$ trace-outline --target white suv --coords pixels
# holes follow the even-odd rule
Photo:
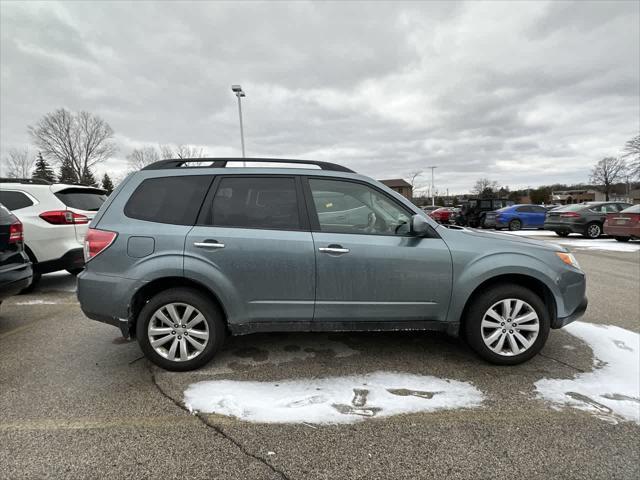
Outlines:
[[[33,282],[27,289],[32,289],[43,274],[65,269],[73,274],[77,274],[84,267],[83,242],[90,222],[106,198],[105,192],[101,189],[79,185],[53,184],[44,181],[27,179],[23,180],[4,179],[0,180],[0,200],[24,225],[25,250],[33,263],[34,269]]]

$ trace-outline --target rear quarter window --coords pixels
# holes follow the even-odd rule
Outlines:
[[[167,224],[184,225],[194,225],[195,221],[207,191],[214,177],[207,175],[195,175],[193,176],[181,176],[146,179],[135,190],[125,205],[124,212],[127,217],[135,219]]]
[[[9,210],[13,211],[32,206],[34,203],[27,195],[21,192],[15,191],[0,191],[0,203],[4,204]]]
[[[60,200],[68,207],[88,211],[98,211],[108,196],[98,190],[85,189],[79,188],[70,188],[55,193],[55,196]]]

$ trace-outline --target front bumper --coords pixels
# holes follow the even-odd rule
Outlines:
[[[588,305],[588,300],[586,296],[585,296],[580,304],[576,308],[572,313],[567,316],[563,317],[556,317],[551,323],[551,328],[555,329],[559,329],[576,320],[582,317],[586,310]]]

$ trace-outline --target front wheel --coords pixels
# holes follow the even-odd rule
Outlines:
[[[602,228],[600,224],[594,222],[587,225],[584,232],[584,236],[591,239],[595,239],[599,237],[602,233]]]
[[[542,300],[533,291],[518,285],[501,285],[489,289],[475,298],[468,310],[465,320],[465,333],[468,343],[477,354],[489,362],[500,365],[513,365],[523,363],[537,354],[545,344],[549,333],[550,325],[549,314]]]
[[[163,291],[156,295],[143,307],[137,320],[136,331],[139,344],[146,357],[158,366],[170,371],[186,371],[195,369],[210,361],[223,344],[225,336],[225,326],[222,313],[211,300],[197,290],[186,288],[175,288]]]
[[[567,231],[555,231],[556,235],[560,236],[561,237],[567,237],[569,236],[569,232]]]

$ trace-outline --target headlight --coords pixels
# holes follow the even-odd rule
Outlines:
[[[559,252],[555,252],[558,257],[565,263],[574,267],[578,269],[580,269],[580,267],[578,262],[575,257],[571,253]]]

